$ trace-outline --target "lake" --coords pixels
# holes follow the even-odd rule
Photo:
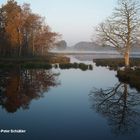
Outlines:
[[[121,81],[117,76],[118,72],[114,70],[111,70],[107,67],[96,66],[92,61],[92,58],[74,57],[71,54],[71,63],[75,62],[89,64],[93,65],[93,69],[84,70],[71,68],[67,69],[53,68],[48,70],[42,69],[21,69],[20,67],[13,69],[0,70],[0,127],[1,131],[0,136],[1,140],[14,138],[21,139],[39,139],[39,138],[51,140],[105,140],[134,140],[132,139],[138,140],[140,137],[140,94],[139,89],[140,85],[136,83],[130,85],[128,82]],[[11,133],[11,130],[26,130],[26,133]],[[10,130],[10,132],[4,133],[3,130]]]

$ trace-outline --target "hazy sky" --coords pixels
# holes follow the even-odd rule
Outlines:
[[[91,41],[91,40],[93,33],[94,27],[110,15],[115,5],[117,0],[16,0],[21,4],[25,3],[23,2],[29,3],[31,4],[31,8],[34,12],[46,17],[46,20],[49,25],[52,29],[53,31],[58,32],[62,35],[62,39],[66,40],[68,44],[68,45],[72,45],[80,41]],[[8,1],[6,0],[0,0],[0,4],[5,3]]]

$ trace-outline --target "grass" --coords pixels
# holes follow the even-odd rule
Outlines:
[[[123,67],[125,63],[124,64],[124,59],[120,58],[116,58],[112,59],[97,59],[93,60],[96,64],[96,66],[103,66],[107,67],[107,66],[111,69],[117,69],[119,67]],[[131,67],[136,66],[140,66],[140,59],[138,58],[131,58],[130,61],[130,65]]]
[[[21,68],[28,69],[51,69],[52,67],[52,65],[47,63],[23,63],[25,64],[21,64]]]
[[[73,68],[76,69],[80,69],[84,71],[87,70],[92,70],[93,68],[93,66],[92,65],[88,65],[83,63],[69,63],[65,64],[59,64],[59,67],[62,69],[69,69]]]
[[[58,55],[60,56],[49,54],[46,56],[41,56],[27,57],[0,57],[0,63],[12,63],[16,64],[19,63],[17,64],[22,63],[28,62],[26,63],[31,62],[36,62],[40,63],[38,62],[53,63],[66,63],[70,62],[70,59],[68,57],[62,56]]]
[[[18,68],[19,67],[23,69],[49,69],[53,68],[53,67],[57,69],[57,68],[64,69],[80,69],[84,71],[88,70],[92,70],[93,68],[93,66],[91,65],[87,65],[83,63],[62,63],[62,60],[61,63],[52,65],[53,64],[44,60],[43,61],[40,59],[29,59],[31,60],[27,59],[26,60],[24,59],[25,60],[20,59],[16,60],[14,59],[15,62],[12,62],[14,61],[10,59],[10,61],[0,61],[0,68],[3,69],[16,68],[16,67]]]
[[[134,88],[133,87],[137,89],[139,92],[140,90],[140,68],[135,68],[137,69],[130,69],[126,71],[127,70],[123,71],[121,70],[117,71],[117,75],[116,75],[120,82],[128,83],[130,86],[130,87]]]
[[[38,56],[32,57],[0,57],[0,68],[13,68],[19,66],[19,65],[23,68],[41,68],[48,69],[52,68],[52,64],[55,63],[69,63],[70,61],[70,59],[64,56],[59,56],[51,55],[47,55],[49,56],[41,57],[36,57]]]

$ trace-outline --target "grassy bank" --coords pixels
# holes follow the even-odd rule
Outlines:
[[[116,58],[112,59],[95,59],[92,61],[96,63],[96,66],[103,66],[107,67],[107,66],[111,68],[112,69],[117,69],[119,67],[123,67],[125,63],[124,64],[124,59],[120,58]],[[140,58],[131,58],[130,61],[130,65],[131,67],[136,66],[140,66]]]
[[[0,63],[5,63],[3,62],[12,63],[16,63],[14,64],[18,63],[31,62],[40,62],[55,63],[66,63],[70,62],[70,59],[68,57],[49,54],[49,55],[42,57],[34,56],[36,57],[0,57]]]
[[[43,68],[50,68],[51,64],[58,63],[69,63],[70,61],[70,59],[66,57],[62,56],[48,55],[49,56],[41,57],[36,57],[38,56],[34,57],[0,57],[0,68],[17,67],[15,66],[21,65],[23,67],[32,67],[37,68],[35,67],[40,68],[38,67]]]
[[[93,68],[93,66],[92,65],[88,65],[83,63],[70,63],[66,64],[59,64],[59,67],[62,69],[69,69],[73,68],[76,69],[80,69],[84,71],[88,70],[92,70]]]
[[[139,92],[140,90],[140,68],[135,68],[137,69],[132,69],[125,71],[120,71],[122,70],[117,71],[117,75],[116,75],[120,82],[123,82],[129,84],[131,88],[132,87],[133,89],[133,87],[137,89]]]
[[[70,63],[70,59],[64,56],[56,55],[52,55],[48,57],[32,57],[28,58],[20,57],[1,58],[0,59],[0,69],[10,69],[14,68],[29,69],[49,69],[54,68],[58,69],[56,68],[65,69],[80,69],[84,71],[88,70],[92,70],[93,69],[92,65],[87,65],[83,63]]]

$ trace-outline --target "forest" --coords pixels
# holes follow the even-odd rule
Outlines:
[[[46,56],[48,53],[49,48],[51,48],[55,42],[58,36],[58,34],[54,32],[52,32],[50,27],[46,24],[45,19],[45,18],[33,12],[31,8],[30,9],[30,4],[24,3],[23,5],[19,5],[15,0],[8,0],[6,4],[2,5],[0,8],[0,56],[3,57],[23,57],[42,56]]]

